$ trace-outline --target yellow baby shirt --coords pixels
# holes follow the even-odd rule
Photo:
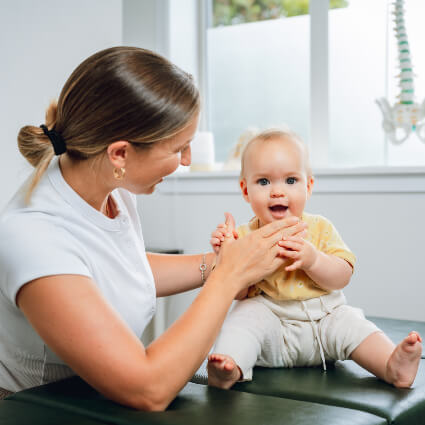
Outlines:
[[[300,270],[286,272],[285,267],[289,264],[285,264],[270,276],[259,282],[249,289],[248,297],[253,297],[263,292],[274,299],[279,300],[304,300],[318,297],[328,293],[316,285],[314,281],[310,279],[304,271]],[[337,231],[331,222],[322,216],[303,213],[301,220],[308,224],[306,240],[310,242],[319,250],[324,253],[337,256],[345,260],[354,268],[356,259],[354,255],[345,244]],[[237,230],[239,237],[243,237],[252,231],[258,229],[259,225],[259,221],[256,216],[247,224],[240,226]]]

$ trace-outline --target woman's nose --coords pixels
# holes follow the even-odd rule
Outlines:
[[[181,154],[180,164],[184,166],[189,166],[191,163],[191,149],[190,144]]]

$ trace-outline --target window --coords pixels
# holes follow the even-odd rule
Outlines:
[[[374,100],[385,97],[392,107],[397,101],[401,89],[398,85],[401,78],[395,77],[400,73],[397,42],[393,28],[395,27],[392,2],[385,0],[352,0],[347,8],[334,11],[329,15],[329,75],[330,111],[329,164],[335,166],[406,165],[425,165],[425,145],[417,136],[417,132],[412,132],[406,141],[399,145],[391,144],[382,127],[383,114]],[[421,19],[425,12],[425,3],[407,0],[404,7],[405,33],[407,34],[414,71],[417,75],[414,79],[417,102],[421,103],[425,94],[425,53],[420,41],[424,38],[425,32]]]
[[[397,165],[425,165],[425,143],[419,139],[416,132],[412,132],[404,143],[396,145],[391,144],[382,127],[383,116],[375,100],[384,96],[392,106],[396,103],[398,51],[393,29],[392,0],[360,0],[338,1],[316,0],[309,5],[307,0],[210,0],[210,25],[207,29],[206,43],[207,95],[207,125],[214,134],[217,161],[225,161],[232,147],[244,131],[252,127],[261,128],[286,123],[310,145],[314,166],[331,166],[335,167]],[[414,78],[416,102],[421,104],[425,95],[425,50],[419,45],[425,34],[425,28],[421,23],[421,16],[425,16],[425,3],[405,0],[405,23],[415,74]]]
[[[386,0],[352,0],[347,8],[336,11],[329,15],[329,166],[360,166],[378,165],[384,164],[385,136],[382,127],[382,114],[375,100],[386,95],[386,59],[387,13]]]
[[[414,96],[417,103],[422,104],[422,111],[425,116],[425,50],[423,44],[425,37],[425,28],[423,24],[423,16],[425,16],[425,2],[421,1],[408,0],[404,2],[405,4],[405,28],[408,40],[414,75]],[[395,145],[388,143],[388,148],[386,153],[388,164],[393,165],[425,165],[425,131],[422,131],[423,142],[418,137],[417,132],[412,132],[406,141],[400,145]],[[393,30],[394,25],[393,21],[393,15],[389,14],[388,19],[390,21],[389,25],[388,50],[389,51],[387,72],[389,84],[387,90],[387,97],[392,105],[401,89],[398,85],[400,79],[394,76],[399,73],[398,63],[399,63],[396,45],[396,41]]]
[[[308,1],[304,0],[291,1],[283,0],[241,0],[213,0],[213,19],[212,26],[214,27],[239,24],[286,17],[305,15],[309,13],[308,5]],[[344,1],[331,2],[337,3],[341,6],[347,3]]]
[[[208,30],[207,39],[208,50],[209,114],[209,123],[216,142],[216,157],[218,161],[223,161],[229,153],[229,149],[238,139],[242,132],[253,127],[263,128],[285,122],[292,127],[304,138],[308,135],[309,111],[309,16],[305,15],[292,18],[274,19],[236,25],[219,26]],[[287,81],[295,81],[295,84],[288,85]],[[293,43],[293,37],[297,37],[297,43]],[[281,21],[287,21],[284,26]]]

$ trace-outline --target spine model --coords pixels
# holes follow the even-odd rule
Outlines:
[[[400,144],[404,142],[412,132],[415,132],[421,141],[425,143],[425,99],[421,105],[415,102],[414,81],[414,76],[410,50],[407,34],[404,16],[404,0],[396,0],[393,4],[393,11],[395,27],[394,28],[398,51],[398,64],[400,68],[399,79],[400,94],[397,96],[400,100],[391,106],[386,98],[381,98],[376,101],[382,112],[383,116],[383,128],[390,141],[394,144]]]

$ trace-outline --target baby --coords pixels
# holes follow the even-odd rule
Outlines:
[[[322,366],[326,371],[326,361],[351,359],[378,377],[397,387],[410,387],[415,379],[422,351],[421,336],[413,331],[396,347],[372,322],[366,320],[361,310],[347,305],[342,290],[349,282],[355,265],[355,257],[343,241],[332,223],[323,216],[304,213],[305,204],[312,192],[314,181],[310,167],[307,150],[301,140],[292,132],[272,129],[262,132],[249,141],[242,155],[240,186],[244,198],[251,206],[255,216],[247,225],[240,226],[235,232],[233,218],[228,214],[226,224],[221,224],[212,234],[211,244],[217,254],[222,242],[230,235],[241,237],[274,220],[296,217],[307,224],[307,230],[285,238],[278,243],[284,250],[285,264],[274,273],[238,295],[236,304],[223,325],[212,354],[208,358],[208,385],[228,389],[237,381],[252,379],[253,367],[257,365],[268,367]],[[293,224],[288,220],[288,228]]]

